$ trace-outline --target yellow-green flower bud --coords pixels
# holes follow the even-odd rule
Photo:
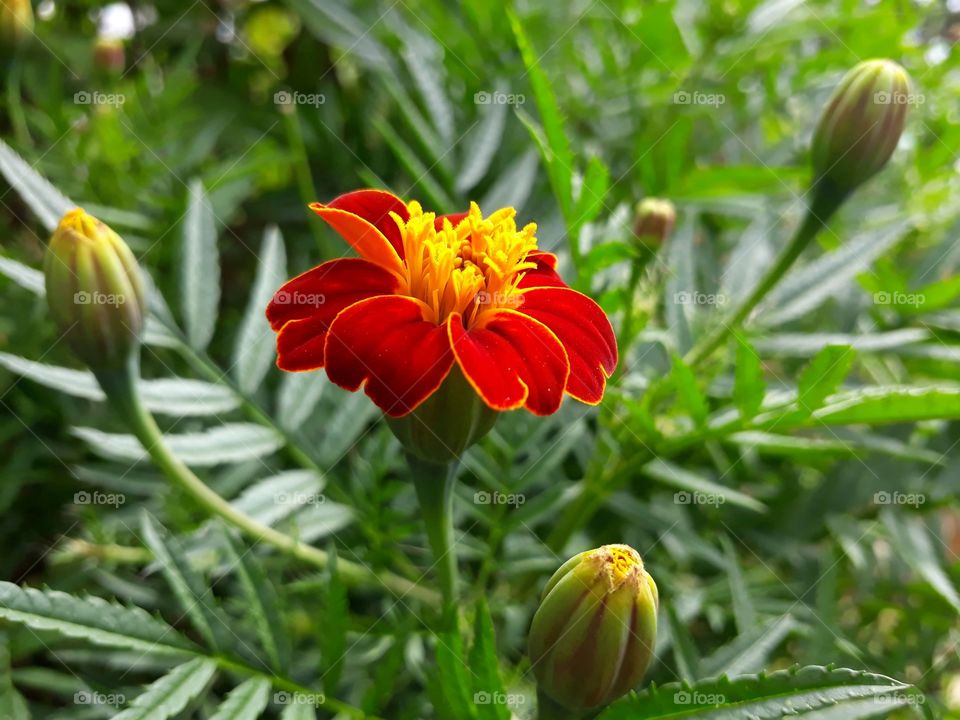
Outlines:
[[[94,47],[94,62],[96,67],[106,73],[118,75],[123,73],[126,66],[126,57],[123,41],[117,39],[105,38],[98,38]]]
[[[105,224],[78,208],[65,214],[51,238],[44,262],[46,293],[51,314],[74,353],[94,370],[118,368],[124,365],[138,346],[147,305],[145,288],[136,259],[124,241]]]
[[[34,18],[30,0],[3,0],[0,4],[0,42],[4,48],[12,48],[24,44],[33,34]]]
[[[833,193],[846,196],[884,167],[894,152],[904,128],[908,105],[911,100],[909,78],[905,70],[892,60],[879,59],[862,62],[849,71],[835,90],[822,114],[812,142],[812,159],[815,185],[820,193]]]
[[[564,563],[547,583],[529,635],[529,654],[540,692],[565,709],[575,711],[603,706],[626,694],[640,682],[653,656],[657,626],[658,590],[637,552],[627,545],[608,545],[577,555]]]
[[[637,205],[633,232],[636,239],[642,246],[652,249],[660,247],[671,235],[676,219],[676,211],[674,206],[669,200],[654,198],[646,198]]]

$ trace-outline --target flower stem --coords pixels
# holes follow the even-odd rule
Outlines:
[[[259,522],[237,508],[210,488],[173,454],[153,417],[144,407],[137,386],[139,374],[138,362],[133,357],[127,367],[111,371],[95,371],[98,380],[108,398],[127,424],[129,429],[140,441],[148,455],[169,480],[189,495],[210,514],[221,518],[255,541],[264,543],[302,561],[320,568],[326,568],[330,560],[327,553]],[[395,594],[412,597],[433,605],[440,604],[437,594],[393,573],[376,573],[357,563],[338,559],[338,568],[345,581],[355,586],[374,587],[383,586]]]
[[[301,200],[305,205],[315,200],[314,184],[308,158],[302,129],[295,103],[281,107],[285,131],[288,143],[291,147],[294,157],[294,171]],[[319,250],[321,259],[326,260],[333,257],[333,251],[323,236],[318,223],[311,221],[310,226]]]
[[[724,341],[733,332],[741,325],[760,302],[780,280],[818,233],[825,225],[827,220],[843,202],[845,197],[815,190],[815,197],[808,210],[803,222],[769,268],[747,296],[741,300],[729,317],[722,321],[695,346],[691,349],[683,359],[688,366],[695,368],[710,356]]]
[[[458,573],[453,523],[453,489],[459,466],[458,461],[445,464],[428,462],[409,454],[407,456],[428,540],[430,544],[443,598],[443,624],[448,630],[456,626]]]

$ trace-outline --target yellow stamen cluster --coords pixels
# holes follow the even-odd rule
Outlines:
[[[447,219],[439,231],[435,227],[436,213],[425,213],[417,201],[408,204],[409,220],[405,222],[395,214],[391,214],[401,231],[405,258],[405,294],[423,301],[430,310],[432,322],[441,323],[452,313],[461,313],[466,327],[474,324],[482,312],[491,308],[516,307],[520,302],[516,286],[525,272],[536,267],[536,263],[527,260],[528,254],[537,248],[536,226],[533,222],[518,230],[515,221],[516,209],[502,208],[485,219],[476,203],[472,203],[468,214],[455,226]]]

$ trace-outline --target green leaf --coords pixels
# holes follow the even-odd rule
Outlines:
[[[199,650],[196,646],[163,621],[150,615],[142,609],[117,605],[96,597],[76,597],[59,591],[22,588],[9,582],[0,582],[0,618],[16,625],[23,625],[37,631],[49,631],[66,637],[84,640],[96,645],[130,650],[143,654],[190,654]]]
[[[183,611],[211,649],[220,650],[229,643],[224,641],[225,632],[230,626],[216,611],[217,601],[207,582],[191,567],[177,538],[168,535],[152,516],[144,510],[141,515],[141,530],[144,542],[156,559],[167,582],[170,586]]]
[[[803,413],[809,414],[822,407],[825,399],[837,391],[849,371],[855,356],[855,351],[849,346],[828,346],[819,351],[801,373],[798,382],[798,406]]]
[[[235,508],[263,524],[272,526],[304,509],[308,505],[323,501],[321,493],[325,485],[325,479],[312,470],[291,470],[282,472],[259,481],[248,487],[235,499],[230,502]]]
[[[246,548],[221,524],[219,528],[227,561],[231,569],[238,577],[245,602],[245,606],[253,620],[260,642],[270,661],[272,669],[279,674],[285,673],[290,653],[290,640],[285,617],[281,611],[279,598],[276,589],[265,573],[255,554]]]
[[[741,630],[739,635],[730,642],[719,648],[701,661],[701,669],[704,677],[713,677],[722,674],[732,677],[742,674],[756,672],[766,667],[771,655],[787,636],[799,629],[801,625],[790,615],[784,616]]]
[[[316,720],[316,713],[314,707],[308,703],[294,703],[285,706],[280,717],[281,720]]]
[[[278,402],[277,415],[284,427],[290,430],[298,430],[310,416],[323,394],[325,389],[331,387],[330,381],[316,373],[285,373],[278,394]]]
[[[721,504],[726,502],[758,512],[766,512],[767,508],[764,504],[745,494],[714,482],[661,458],[657,458],[642,467],[640,472],[654,479],[682,490],[674,495],[674,502],[681,504],[695,504],[697,496],[712,496],[715,500],[715,504]]]
[[[506,703],[501,700],[505,695],[503,682],[500,676],[493,623],[486,602],[480,599],[476,606],[473,643],[468,658],[468,664],[474,676],[474,696],[478,701],[477,705],[479,718],[483,720],[510,720],[511,713]],[[488,702],[478,702],[487,698]]]
[[[210,718],[210,720],[256,720],[265,708],[270,699],[271,682],[265,678],[251,678],[232,690]]]
[[[960,419],[960,385],[931,385],[918,387],[906,386],[879,386],[838,393],[828,398],[826,405],[814,413],[812,424],[872,424],[917,422],[923,420],[946,419]]]
[[[250,292],[246,311],[239,327],[234,354],[234,373],[241,391],[250,395],[258,388],[275,357],[275,337],[266,319],[265,309],[273,295],[286,279],[286,259],[282,236],[276,226],[269,226],[265,232],[261,248],[256,276]]]
[[[666,609],[667,625],[672,643],[674,657],[678,676],[684,680],[691,681],[699,677],[699,656],[692,638],[687,627],[677,612],[675,606],[667,604]]]
[[[853,670],[809,666],[774,673],[707,680],[692,684],[673,683],[659,687],[652,686],[610,707],[598,716],[598,720],[650,720],[695,718],[699,720],[781,720],[785,717],[838,718],[857,720],[885,715],[899,708],[912,708],[926,700],[916,688],[884,676]]]
[[[577,230],[585,224],[596,219],[603,207],[609,187],[610,180],[609,171],[604,163],[599,157],[594,156],[589,159],[586,172],[583,178],[575,208],[573,225]]]
[[[31,720],[31,714],[26,701],[14,685],[11,673],[10,655],[7,635],[0,632],[0,717],[4,720]]]
[[[479,105],[480,123],[470,131],[464,141],[464,161],[456,179],[456,188],[458,192],[465,193],[473,189],[485,176],[501,144],[508,111],[508,104],[503,102],[495,102]],[[482,207],[485,211],[490,212],[487,207]],[[491,205],[490,208],[501,207]],[[502,91],[497,89],[497,94]]]
[[[762,366],[759,356],[745,338],[738,336],[736,348],[735,379],[733,397],[742,419],[746,421],[754,417],[758,412],[763,401],[765,386]]]
[[[960,595],[941,565],[938,552],[931,541],[930,534],[921,518],[908,516],[886,510],[881,513],[881,517],[890,535],[893,548],[915,572],[919,574],[931,587],[953,607],[955,611],[960,612]]]
[[[493,184],[480,201],[481,209],[512,206],[520,210],[527,201],[536,181],[539,162],[538,152],[532,148],[517,156],[503,172],[498,174]]]
[[[401,54],[419,92],[424,106],[428,110],[429,116],[445,145],[450,146],[456,140],[455,132],[454,113],[444,89],[442,73],[443,67],[443,52],[429,36],[408,31],[404,36],[407,41]]]
[[[324,671],[323,677],[324,687],[331,694],[336,692],[345,663],[347,650],[347,632],[349,625],[349,604],[346,586],[339,571],[338,556],[335,543],[330,543],[329,548],[330,561],[327,570],[329,579],[324,589],[321,616],[321,630],[319,634],[319,644],[321,649]]]
[[[178,378],[167,378],[151,380],[139,380],[139,386],[144,404],[151,412],[171,415],[179,417],[215,415],[235,409],[239,404],[239,399],[225,387],[197,380]],[[41,363],[0,351],[0,366],[40,384],[71,396],[96,401],[105,401],[105,396],[92,372]]]
[[[52,232],[66,212],[78,206],[70,200],[45,178],[35,171],[33,167],[4,142],[0,139],[0,172],[11,186],[29,207],[48,231]]]
[[[186,464],[197,467],[213,466],[222,463],[234,463],[258,458],[271,454],[283,445],[283,440],[278,434],[269,428],[250,423],[229,423],[200,432],[167,435],[166,440],[176,456]],[[70,431],[88,443],[95,452],[109,459],[125,461],[140,461],[146,459],[146,454],[138,439],[134,435],[106,433],[93,428],[75,427]]]
[[[668,246],[668,255],[669,277],[666,282],[663,299],[665,319],[670,335],[673,339],[676,353],[681,356],[687,353],[694,343],[692,324],[696,308],[692,301],[697,295],[694,237],[693,222],[680,222]]]
[[[709,411],[706,399],[691,368],[685,364],[679,356],[674,356],[673,360],[672,377],[681,403],[697,426],[703,426],[706,421]]]
[[[0,256],[0,273],[21,287],[41,297],[45,297],[45,280],[42,272],[10,258]]]
[[[446,632],[436,635],[436,653],[437,675],[431,678],[430,689],[436,707],[443,709],[444,717],[450,720],[477,720],[477,707],[471,694],[470,669],[466,662],[461,638],[458,632]]]
[[[721,539],[727,563],[727,570],[731,593],[732,608],[738,631],[742,634],[756,626],[757,613],[749,593],[735,549],[728,536],[724,535]]]
[[[217,668],[216,662],[208,659],[199,658],[179,666],[147,687],[143,693],[136,697],[127,709],[115,716],[112,720],[165,720],[176,716],[186,708],[188,704],[203,693],[213,678]]]
[[[216,224],[212,207],[200,180],[195,178],[190,184],[187,210],[183,227],[183,241],[181,259],[181,309],[188,340],[193,349],[202,350],[209,344],[215,330],[220,296],[220,271]]]
[[[531,84],[543,127],[543,138],[538,137],[538,133],[533,133],[541,152],[556,198],[568,226],[574,223],[572,185],[574,158],[564,127],[558,104],[549,80],[539,65],[538,59],[518,17],[509,9],[507,14]],[[535,127],[525,114],[518,113],[530,130]]]
[[[439,211],[448,212],[453,212],[461,209],[441,184],[431,174],[432,168],[428,167],[421,161],[419,156],[396,132],[387,121],[379,117],[374,117],[372,123],[374,128],[387,144],[399,162],[424,194],[428,202]]]
[[[811,357],[824,348],[834,345],[850,346],[859,352],[879,352],[887,350],[899,350],[906,346],[924,342],[932,337],[928,330],[917,328],[906,328],[889,332],[856,335],[839,333],[788,333],[773,335],[754,339],[754,346],[764,356],[773,355],[787,357]]]

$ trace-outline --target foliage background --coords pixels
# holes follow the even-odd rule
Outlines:
[[[622,540],[640,549],[664,597],[657,661],[648,678],[658,683],[826,663],[885,674],[918,686],[937,715],[960,707],[958,517],[960,320],[957,68],[960,7],[935,1],[779,0],[517,3],[462,2],[238,2],[133,4],[142,25],[125,43],[124,69],[113,73],[94,62],[100,3],[43,2],[32,43],[5,61],[2,136],[38,173],[124,234],[168,301],[191,350],[160,342],[143,351],[147,376],[226,379],[243,392],[244,405],[165,420],[171,435],[250,420],[250,407],[261,409],[279,440],[258,450],[249,437],[221,436],[198,465],[209,484],[233,498],[274,474],[306,464],[315,475],[304,487],[326,498],[284,520],[345,558],[420,580],[430,565],[398,447],[365,398],[337,392],[322,376],[290,379],[263,363],[272,341],[252,324],[258,279],[292,275],[347,250],[303,205],[360,186],[382,186],[442,211],[456,211],[475,198],[486,211],[508,203],[539,224],[541,246],[560,253],[565,275],[599,299],[619,324],[627,304],[632,208],[645,195],[669,197],[681,211],[677,231],[642,279],[634,310],[645,329],[623,354],[622,372],[600,412],[569,403],[548,421],[512,414],[465,461],[457,504],[460,554],[469,599],[488,598],[506,687],[532,705],[523,644],[538,588],[562,559],[584,548]],[[103,406],[5,371],[0,376],[0,574],[15,582],[116,598],[157,612],[186,628],[145,548],[139,511],[144,507],[187,543],[193,561],[243,638],[256,633],[199,511],[145,463],[132,464],[113,439],[75,427],[124,432]],[[808,139],[826,96],[846,68],[875,56],[891,57],[909,69],[920,97],[892,166],[859,192],[760,312],[729,359],[695,376],[674,363],[769,261],[802,216]],[[298,677],[317,679],[327,693],[381,717],[443,717],[430,682],[435,644],[419,604],[386,592],[345,592],[334,579],[265,553],[261,559],[279,593]],[[114,659],[91,658],[77,645],[11,629],[12,679],[39,717],[110,717],[109,711],[72,702],[78,688],[118,686]],[[0,352],[76,368],[33,293],[1,277]],[[917,402],[885,395],[850,422],[781,412],[799,383],[810,398],[870,386],[935,388]],[[4,256],[38,268],[48,233],[20,186],[0,194]],[[549,545],[577,497],[596,492],[597,514],[576,516],[571,536]],[[96,489],[126,498],[118,508],[77,503],[76,492]],[[145,662],[124,675],[123,688],[155,678],[157,667]],[[650,381],[668,375],[666,395],[652,406],[641,398]],[[477,503],[482,492],[523,496],[521,505]],[[122,104],[83,104],[83,93],[124,96]],[[4,175],[25,177],[4,154]],[[210,717],[212,698],[192,712]]]

